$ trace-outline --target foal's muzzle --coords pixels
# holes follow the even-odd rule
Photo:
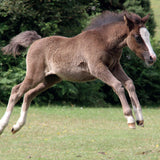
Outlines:
[[[150,66],[154,64],[156,60],[156,55],[151,55],[147,56],[144,56],[144,57],[146,64]]]

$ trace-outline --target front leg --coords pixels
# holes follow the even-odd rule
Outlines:
[[[117,79],[119,79],[122,83],[126,89],[128,93],[131,100],[132,105],[136,118],[137,125],[142,126],[144,126],[144,122],[141,109],[141,106],[138,99],[135,89],[135,87],[132,80],[128,77],[119,63],[115,66],[115,67],[113,71],[113,73]]]
[[[124,85],[125,85],[125,87],[129,94],[131,101],[132,105],[136,118],[137,125],[144,127],[144,122],[142,112],[141,106],[138,99],[135,89],[135,87],[132,80],[127,80],[129,81],[126,81]]]
[[[108,85],[112,87],[114,91],[118,96],[121,102],[123,110],[124,115],[127,120],[127,121],[129,128],[135,128],[135,121],[133,117],[131,108],[130,108],[126,98],[124,89],[121,82],[118,80],[102,62],[101,62],[94,64],[90,64],[89,67],[91,68],[89,68],[92,75],[97,78],[101,80]]]

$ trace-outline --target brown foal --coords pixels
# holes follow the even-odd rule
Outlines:
[[[100,79],[101,80],[112,88],[118,96],[122,105],[124,116],[126,117],[129,128],[135,128],[135,121],[130,107],[125,96],[124,88],[128,91],[135,114],[137,125],[143,126],[144,122],[139,101],[136,94],[133,82],[125,73],[121,66],[120,61],[123,47],[128,46],[140,58],[148,65],[152,65],[156,60],[156,56],[151,46],[149,38],[149,33],[145,26],[145,24],[149,17],[148,15],[142,18],[134,13],[130,13],[124,12],[120,14],[106,11],[92,21],[85,31],[74,37],[70,38],[59,36],[54,36],[42,38],[34,31],[30,31],[22,32],[11,40],[10,44],[3,48],[2,51],[6,54],[12,54],[15,56],[20,54],[19,49],[31,45],[28,51],[26,60],[27,66],[26,75],[23,82],[13,87],[5,114],[0,121],[0,135],[7,125],[14,106],[24,94],[24,97],[20,117],[12,129],[12,133],[16,133],[25,123],[28,109],[33,98],[34,98],[39,94],[60,81],[65,80],[77,82],[88,81],[96,79]]]

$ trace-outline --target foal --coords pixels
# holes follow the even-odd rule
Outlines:
[[[14,106],[24,94],[24,97],[20,117],[12,129],[12,133],[16,133],[25,123],[28,109],[31,102],[37,95],[60,81],[65,80],[79,82],[97,79],[101,80],[112,88],[118,96],[122,104],[123,112],[128,124],[129,128],[135,128],[135,121],[130,107],[125,96],[124,88],[128,91],[135,114],[137,125],[143,126],[144,122],[139,101],[136,94],[134,85],[131,79],[124,72],[120,64],[120,60],[123,47],[128,46],[140,58],[148,65],[152,65],[156,60],[156,56],[151,46],[149,38],[149,33],[145,26],[145,24],[149,17],[148,15],[142,18],[135,14],[131,13],[122,13],[118,14],[111,12],[105,12],[92,21],[85,31],[74,37],[70,38],[59,36],[54,36],[42,38],[34,31],[30,31],[22,32],[11,40],[10,44],[3,48],[2,49],[5,54],[9,54],[18,55],[20,47],[26,47],[32,44],[29,49],[26,60],[27,66],[26,75],[23,82],[13,87],[6,111],[0,122],[0,135],[7,125]]]

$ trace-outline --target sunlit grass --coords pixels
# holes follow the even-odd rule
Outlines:
[[[160,10],[159,12],[160,6],[160,1],[158,0],[153,0],[149,1],[151,2],[151,8],[152,8],[154,12],[154,17],[156,22],[156,26],[157,25],[155,30],[156,32],[154,38],[159,41],[160,41],[160,17],[159,19],[160,15]]]
[[[15,108],[8,126],[0,138],[0,160],[23,160],[27,159],[42,160],[105,160],[111,159],[118,160],[156,160],[160,159],[160,109],[143,109],[143,112],[145,120],[145,127],[143,128],[139,127],[135,130],[128,129],[127,125],[122,112],[121,108],[92,108],[70,107],[69,106],[63,107],[44,107],[38,108],[32,106],[29,110],[27,123],[17,134],[13,135],[9,132],[13,125],[19,117],[20,108]],[[0,107],[0,117],[5,112],[5,108]]]

